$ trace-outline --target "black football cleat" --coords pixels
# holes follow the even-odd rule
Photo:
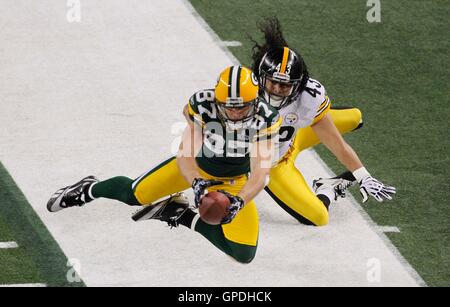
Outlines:
[[[92,184],[99,182],[99,180],[93,176],[89,176],[84,178],[78,182],[70,186],[65,187],[60,189],[54,193],[48,202],[47,207],[48,211],[52,212],[56,212],[70,207],[77,206],[82,206],[87,203],[93,200],[88,194],[89,189]]]
[[[189,202],[186,196],[182,193],[178,193],[173,195],[168,198],[157,203],[145,206],[137,212],[133,214],[132,219],[135,221],[140,221],[152,219],[163,221],[168,223],[172,227],[178,227],[178,219],[188,210],[189,206]]]

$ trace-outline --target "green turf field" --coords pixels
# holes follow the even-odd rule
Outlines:
[[[357,106],[362,110],[365,123],[364,128],[346,138],[355,149],[371,173],[377,178],[397,187],[398,195],[391,203],[379,204],[372,200],[363,206],[378,225],[398,226],[401,233],[387,234],[402,254],[430,286],[450,286],[450,196],[449,167],[450,139],[448,135],[450,118],[449,85],[450,41],[448,37],[450,7],[447,1],[409,1],[403,0],[381,1],[381,23],[370,23],[365,19],[369,7],[362,0],[332,1],[321,0],[309,1],[292,0],[286,1],[223,1],[191,0],[198,13],[205,19],[222,40],[242,42],[243,46],[229,48],[243,64],[251,65],[250,51],[252,44],[246,35],[249,34],[260,40],[255,23],[260,17],[277,15],[281,21],[286,38],[290,46],[302,53],[312,75],[324,84],[334,104],[340,106]],[[329,153],[319,146],[318,151],[322,157],[335,172],[343,170]],[[355,188],[354,195],[359,199]]]
[[[85,286],[82,282],[69,283],[66,277],[69,269],[66,265],[68,260],[25,198],[1,163],[0,164],[0,242],[6,242],[13,241],[17,243],[19,247],[11,249],[0,249],[0,285],[11,284],[45,284],[49,286]]]

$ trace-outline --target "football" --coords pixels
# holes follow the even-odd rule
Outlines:
[[[230,202],[229,198],[224,194],[220,192],[215,191],[207,194],[202,198],[201,203],[199,207],[199,211],[201,219],[206,223],[212,225],[219,225],[224,217],[227,215]]]

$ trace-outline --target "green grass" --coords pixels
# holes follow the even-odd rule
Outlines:
[[[20,247],[13,249],[0,249],[0,284],[12,284],[35,283],[42,281],[39,277],[38,271],[31,259],[26,254],[24,248]],[[0,217],[0,241],[3,242],[14,241],[14,236],[1,215]]]
[[[69,268],[66,265],[68,260],[58,245],[34,211],[24,196],[1,163],[0,164],[0,241],[14,241],[18,243],[19,248],[13,249],[0,249],[0,284],[44,283],[50,286],[71,286],[73,287],[84,286],[84,282],[78,283],[69,283],[66,278],[67,272]]]
[[[262,36],[257,32],[256,23],[261,17],[277,15],[281,21],[285,36],[290,46],[302,53],[312,75],[324,84],[334,104],[344,106],[353,105],[359,107],[363,113],[365,124],[363,129],[346,137],[347,141],[353,146],[371,173],[377,178],[397,187],[398,195],[393,202],[379,204],[371,200],[364,207],[377,224],[398,226],[402,233],[388,235],[393,243],[430,286],[450,286],[450,212],[449,206],[450,192],[449,168],[450,136],[450,103],[447,96],[450,92],[450,52],[450,41],[448,36],[450,8],[447,1],[381,1],[381,23],[368,23],[366,19],[366,1],[328,1],[324,0],[306,1],[292,0],[279,2],[273,1],[222,1],[190,0],[197,11],[217,33],[222,40],[235,40],[243,42],[243,47],[229,48],[242,63],[249,66],[252,43],[246,38],[247,33],[260,40]],[[321,145],[316,150],[336,173],[344,169]]]

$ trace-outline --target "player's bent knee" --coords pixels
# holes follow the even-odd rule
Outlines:
[[[342,127],[345,131],[344,132],[354,131],[360,129],[363,125],[362,113],[359,109],[355,107],[341,106],[332,106],[331,108],[334,113],[336,117],[335,120],[341,123]]]
[[[353,120],[352,126],[354,127],[352,131],[358,130],[358,129],[362,128],[363,124],[362,114],[360,110],[356,108],[354,108],[354,116],[352,116],[352,122]]]
[[[244,255],[240,254],[238,255],[232,255],[233,258],[240,263],[244,264],[248,264],[252,262],[255,257],[255,254],[250,254]]]
[[[312,220],[315,226],[324,226],[328,224],[329,222],[329,216],[328,211],[324,210],[319,213],[317,213]]]
[[[240,244],[229,241],[228,243],[230,247],[232,252],[231,251],[230,256],[234,258],[237,261],[243,264],[248,264],[252,262],[255,257],[257,248],[256,246],[252,246],[248,245]]]

